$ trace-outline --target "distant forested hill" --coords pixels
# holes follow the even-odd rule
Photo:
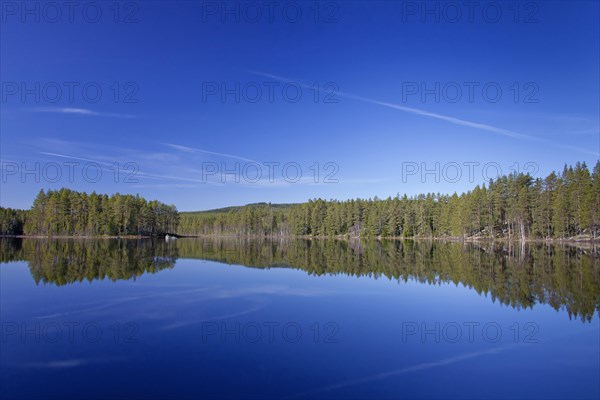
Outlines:
[[[235,206],[203,211],[189,212],[180,212],[180,225],[179,234],[188,235],[234,235],[241,234],[245,235],[256,234],[264,235],[266,234],[275,235],[286,234],[289,232],[276,230],[286,221],[290,209],[295,205],[289,204],[255,203],[242,206]]]
[[[279,210],[284,211],[292,207],[295,203],[287,203],[275,204],[262,202],[260,203],[254,203],[241,206],[233,206],[207,210],[199,211],[188,211],[178,212],[182,216],[187,216],[202,215],[223,213],[227,213],[231,211],[237,211],[242,208],[249,207],[261,208]]]

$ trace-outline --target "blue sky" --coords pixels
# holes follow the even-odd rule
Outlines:
[[[469,9],[461,2],[318,2],[256,2],[223,2],[179,1],[120,2],[116,8],[112,1],[82,2],[74,9],[35,2],[3,2],[0,42],[1,91],[0,156],[2,163],[1,206],[28,208],[39,189],[66,187],[86,191],[131,193],[177,205],[180,210],[198,210],[257,202],[298,202],[313,198],[383,197],[424,192],[461,193],[500,171],[521,170],[540,176],[581,160],[592,166],[599,157],[599,89],[600,9],[598,1],[481,2]],[[231,173],[222,177],[223,169],[238,170],[239,183]]]

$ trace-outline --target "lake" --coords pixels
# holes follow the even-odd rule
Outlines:
[[[0,239],[0,312],[2,328],[0,363],[0,397],[5,398],[265,398],[600,398],[600,249],[589,246],[547,245],[470,244],[418,241],[259,240],[237,239],[182,239],[172,242],[145,240]]]

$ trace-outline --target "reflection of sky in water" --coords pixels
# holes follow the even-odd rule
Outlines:
[[[93,281],[58,286],[34,283],[25,262],[2,264],[2,321],[33,324],[95,323],[102,328],[102,337],[94,343],[84,340],[76,329],[74,344],[64,338],[55,343],[35,342],[30,334],[25,345],[13,336],[7,337],[2,349],[2,393],[27,397],[80,397],[82,391],[90,397],[120,395],[188,397],[217,396],[315,398],[324,397],[526,397],[598,397],[599,377],[599,321],[596,314],[591,323],[584,323],[546,305],[520,310],[495,302],[460,284],[427,285],[412,281],[405,282],[380,278],[308,275],[303,271],[279,268],[264,270],[197,260],[179,259],[175,267],[127,281]],[[241,328],[260,325],[262,336],[254,343],[232,333],[238,323]],[[410,322],[434,331],[438,322],[439,342],[431,331],[422,341],[420,332],[403,338],[402,332]],[[461,339],[452,344],[440,331],[454,322],[463,327]],[[484,337],[481,328],[488,322],[503,329],[497,343]],[[287,323],[301,327],[301,336],[295,343],[285,339],[282,330]],[[524,343],[524,337],[532,332],[523,329],[531,321],[539,329],[531,336],[539,343]],[[128,322],[137,327],[132,344],[124,340],[131,333],[122,330]],[[326,323],[335,323],[334,342],[325,342],[333,331],[324,329]],[[471,342],[465,323],[478,323]],[[119,340],[114,340],[115,323],[121,328]],[[273,326],[274,338],[270,343],[267,326]],[[514,326],[520,334],[515,343]]]

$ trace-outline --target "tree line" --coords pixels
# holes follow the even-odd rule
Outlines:
[[[172,205],[167,205],[158,201],[148,201],[139,196],[116,194],[111,195],[79,192],[63,188],[59,190],[40,191],[35,199],[31,208],[27,211],[4,208],[0,208],[0,234],[7,235],[21,235],[71,236],[76,235],[86,236],[101,235],[124,236],[130,235],[159,236],[169,233],[176,232],[179,219],[176,207]]]
[[[186,235],[259,236],[285,236],[289,235],[323,237],[333,237],[340,236],[374,238],[379,237],[431,238],[438,237],[469,238],[506,238],[511,240],[583,238],[596,239],[600,237],[600,161],[591,172],[585,163],[577,163],[574,167],[566,165],[561,173],[553,172],[544,178],[534,178],[527,174],[513,174],[502,176],[463,194],[440,194],[432,193],[383,199],[360,199],[344,201],[316,199],[282,208],[261,204],[230,209],[226,212],[183,213],[178,233]]]
[[[292,234],[287,230],[289,209],[292,205],[259,203],[250,205],[200,212],[180,212],[180,222],[178,234],[197,236],[202,235],[233,236],[279,236]]]
[[[0,235],[18,235],[23,234],[24,230],[24,223],[27,215],[27,211],[0,207]]]
[[[380,238],[505,238],[511,240],[540,239],[565,239],[569,238],[600,239],[600,160],[590,172],[585,163],[564,167],[561,173],[553,172],[544,178],[534,178],[527,174],[512,174],[500,177],[465,193],[452,195],[431,193],[382,199],[355,199],[346,201],[314,199],[304,203],[289,205],[273,205],[264,203],[212,211],[179,214],[176,208],[156,201],[148,201],[138,196],[116,194],[111,196],[77,192],[66,189],[45,192],[41,190],[29,211],[0,208],[0,235],[141,235],[158,236],[174,232],[185,235],[246,236],[290,236]]]

